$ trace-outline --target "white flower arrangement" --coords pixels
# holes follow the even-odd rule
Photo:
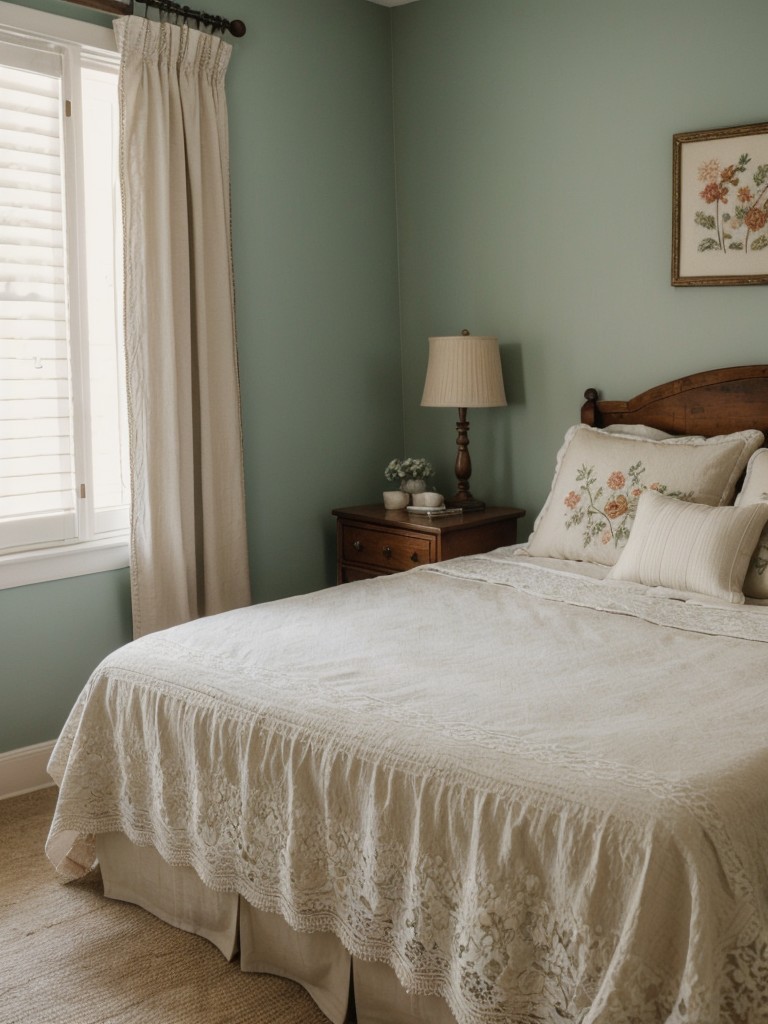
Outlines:
[[[402,460],[398,459],[392,459],[385,469],[384,474],[388,480],[402,482],[408,480],[426,480],[434,475],[434,470],[431,464],[424,458],[407,458]]]

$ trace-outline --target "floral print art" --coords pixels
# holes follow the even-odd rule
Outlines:
[[[698,194],[705,204],[705,209],[696,211],[695,223],[707,233],[698,245],[698,252],[719,252],[723,254],[764,250],[768,247],[768,233],[764,230],[768,224],[768,164],[761,164],[750,173],[751,157],[743,153],[737,163],[723,167],[718,159],[707,159],[698,166],[698,180],[703,186]]]
[[[637,461],[625,472],[619,469],[612,470],[603,482],[599,480],[594,467],[583,463],[576,475],[577,489],[572,489],[563,499],[566,511],[566,528],[578,528],[582,530],[584,549],[593,543],[610,544],[617,548],[622,547],[628,539],[640,496],[647,488],[683,500],[692,500],[693,492],[670,491],[667,485],[656,481],[646,485],[643,479],[646,470],[641,461]]]

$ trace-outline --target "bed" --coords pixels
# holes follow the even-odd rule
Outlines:
[[[178,926],[204,935],[244,968],[298,979],[334,1024],[356,1017],[359,1024],[552,1024],[757,1024],[768,1019],[768,456],[768,364],[694,374],[621,402],[602,400],[592,388],[558,455],[551,489],[528,543],[214,616],[142,638],[108,656],[89,679],[60,736],[48,768],[60,791],[46,851],[63,878],[76,878],[100,863],[107,895],[139,904]]]

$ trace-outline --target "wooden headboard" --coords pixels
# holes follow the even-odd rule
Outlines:
[[[586,400],[581,410],[581,422],[598,428],[614,424],[643,424],[675,434],[712,436],[755,427],[768,435],[768,363],[708,371],[691,375],[657,386],[626,401],[610,401],[599,398],[597,390],[589,387],[584,395]]]

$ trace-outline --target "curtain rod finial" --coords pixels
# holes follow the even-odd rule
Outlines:
[[[229,31],[234,37],[239,38],[246,34],[246,25],[240,20],[235,20],[230,22],[229,27]]]

